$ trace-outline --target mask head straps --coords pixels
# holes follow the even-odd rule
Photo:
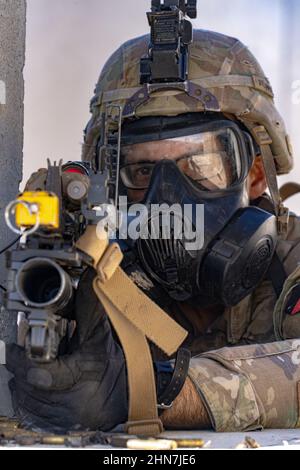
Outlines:
[[[281,198],[277,180],[277,174],[276,167],[273,154],[271,148],[272,143],[273,143],[272,139],[267,131],[264,126],[256,126],[253,130],[256,140],[260,147],[261,151],[266,178],[275,210],[275,214],[277,218],[278,230],[278,234],[283,237],[287,232],[288,228],[289,216],[289,209],[285,207]]]

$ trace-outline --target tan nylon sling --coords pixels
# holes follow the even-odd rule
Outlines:
[[[77,243],[77,248],[90,256],[94,261],[94,267],[98,273],[94,283],[94,289],[97,296],[104,308],[120,340],[126,358],[129,394],[129,420],[126,426],[126,432],[132,434],[156,436],[163,431],[162,423],[158,416],[155,379],[152,358],[147,338],[150,340],[169,356],[174,354],[187,336],[187,332],[172,319],[140,290],[119,266],[123,258],[120,248],[117,244],[109,245],[105,231],[99,239],[95,226],[89,226],[84,234]]]

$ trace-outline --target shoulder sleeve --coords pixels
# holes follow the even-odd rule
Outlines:
[[[279,429],[300,427],[299,413],[300,369],[300,340],[294,340],[261,345],[245,346],[233,348],[226,348],[198,356],[192,359],[189,372],[189,376],[196,388],[209,413],[215,432],[239,432],[266,428]]]

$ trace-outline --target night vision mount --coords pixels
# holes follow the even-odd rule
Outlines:
[[[191,22],[186,17],[193,19],[197,17],[197,0],[152,0],[152,10],[147,15],[151,31],[151,41],[149,47],[149,55],[141,59],[141,84],[146,84],[166,82],[183,82],[187,80],[188,76],[188,60],[189,46],[192,42],[193,38],[193,30]]]

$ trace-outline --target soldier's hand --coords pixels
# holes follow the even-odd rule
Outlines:
[[[95,274],[90,268],[83,276],[76,295],[75,317],[77,322],[77,330],[68,354],[49,364],[39,364],[28,359],[23,349],[15,345],[8,345],[6,357],[8,370],[14,374],[14,378],[10,383],[15,411],[23,424],[29,427],[47,430],[54,432],[64,432],[71,429],[108,430],[127,421],[127,393],[125,361],[122,350],[113,338],[111,328],[106,315],[93,290],[92,284]]]

